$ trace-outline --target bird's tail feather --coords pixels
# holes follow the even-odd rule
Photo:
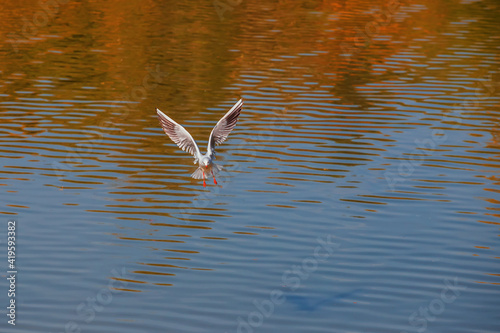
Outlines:
[[[205,174],[202,168],[203,167],[199,167],[191,174],[192,178],[197,179],[207,179],[209,175],[208,176],[206,171]],[[212,163],[212,169],[211,171],[215,174],[219,173],[222,169],[223,171],[223,167],[214,163]]]
[[[212,166],[214,173],[218,173],[223,170],[223,167],[214,163],[213,162]]]
[[[193,177],[191,178],[198,179],[205,179],[207,178],[205,174],[205,178],[204,175],[203,171],[201,167],[198,167],[195,171],[191,176]]]

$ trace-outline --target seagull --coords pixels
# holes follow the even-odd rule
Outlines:
[[[201,154],[198,146],[188,131],[182,126],[166,115],[156,107],[156,111],[161,125],[164,131],[170,138],[174,142],[183,150],[194,156],[194,164],[198,163],[199,167],[191,176],[195,179],[203,179],[203,186],[206,187],[206,182],[207,174],[211,174],[216,185],[218,185],[213,172],[217,173],[223,168],[214,163],[215,157],[215,146],[224,142],[236,124],[242,108],[243,100],[240,99],[217,123],[213,129],[208,140],[207,151],[206,155]]]

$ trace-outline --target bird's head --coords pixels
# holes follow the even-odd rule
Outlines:
[[[202,160],[202,164],[204,167],[208,167],[210,163],[210,159],[208,157],[204,157]]]

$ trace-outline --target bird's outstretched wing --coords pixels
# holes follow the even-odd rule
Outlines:
[[[160,123],[164,131],[170,138],[173,141],[183,150],[189,153],[194,156],[195,160],[201,159],[201,155],[198,147],[196,143],[188,131],[182,126],[166,115],[158,109],[156,109]]]
[[[215,146],[221,144],[226,140],[228,136],[235,126],[241,111],[243,103],[243,99],[240,99],[218,122],[211,132],[209,140],[207,149],[210,156],[215,156]]]

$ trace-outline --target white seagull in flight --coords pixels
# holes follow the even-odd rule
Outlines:
[[[222,168],[214,163],[215,157],[215,146],[224,142],[236,124],[242,108],[243,101],[241,98],[218,122],[213,129],[210,135],[207,147],[207,153],[203,156],[193,138],[187,130],[157,108],[156,110],[161,125],[164,131],[170,138],[174,142],[183,150],[193,155],[195,160],[193,164],[199,163],[199,168],[191,175],[195,179],[203,179],[203,186],[206,187],[206,180],[208,172],[213,176],[214,184],[217,184],[214,173],[219,172]]]

